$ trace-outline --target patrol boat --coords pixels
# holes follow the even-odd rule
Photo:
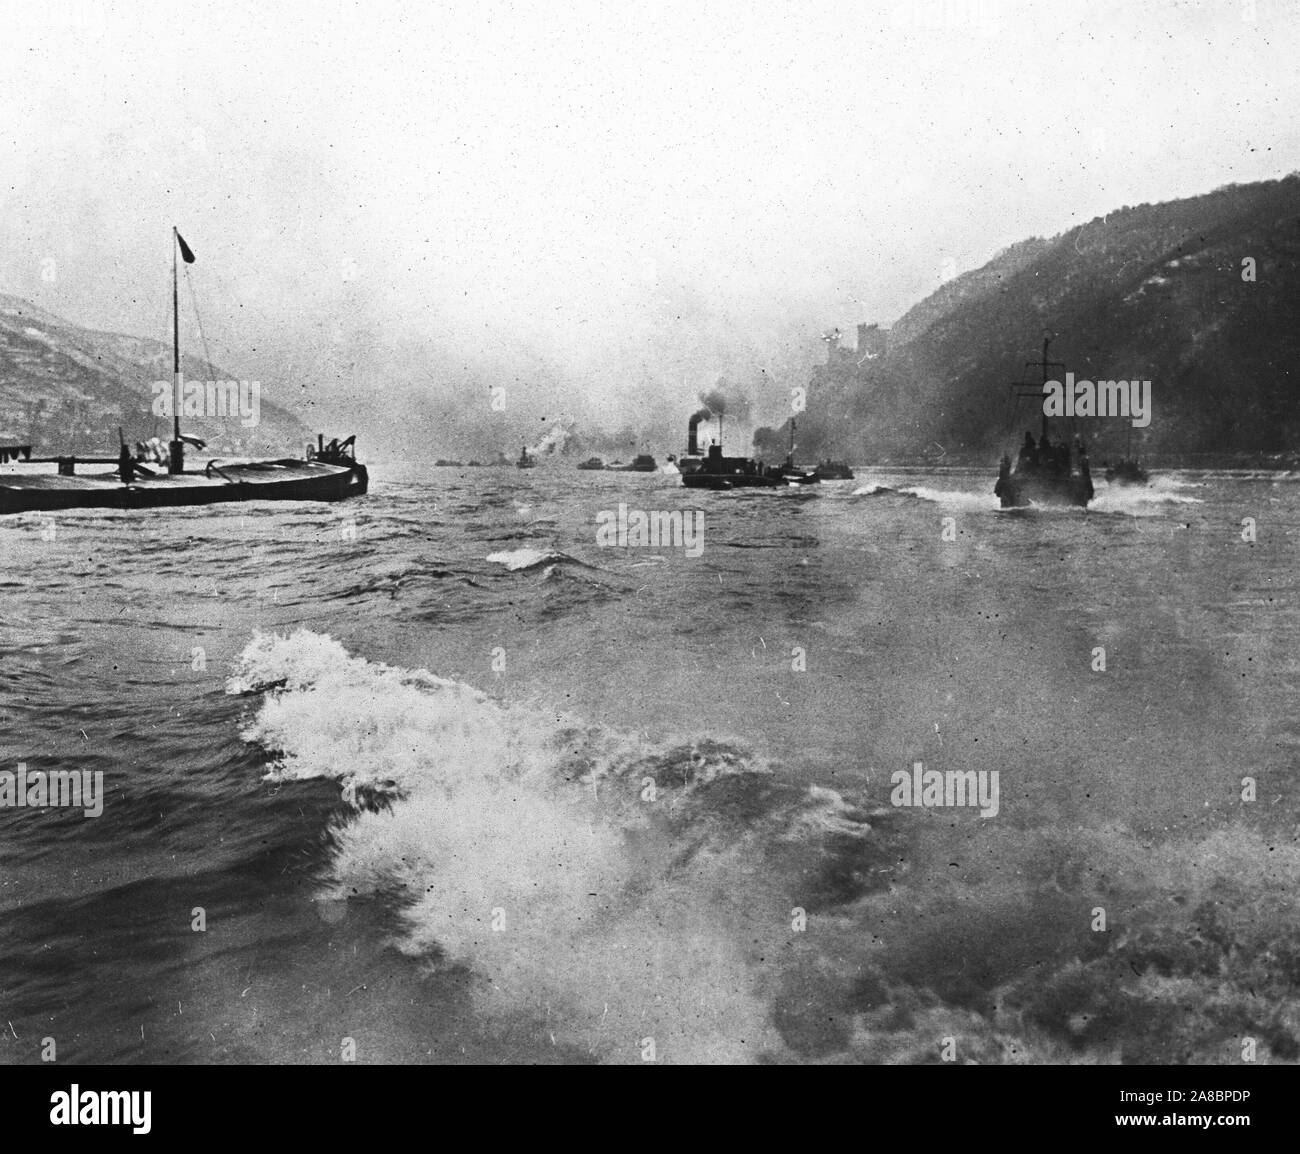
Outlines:
[[[1003,508],[1023,507],[1031,504],[1086,507],[1094,493],[1086,447],[1081,439],[1075,435],[1072,444],[1061,439],[1054,443],[1049,439],[1049,419],[1044,411],[1041,421],[1041,439],[1036,443],[1031,431],[1027,431],[1014,466],[1008,453],[1003,455],[994,491]],[[1019,397],[1037,397],[1042,405],[1043,390],[1052,369],[1064,370],[1064,364],[1050,361],[1047,356],[1051,338],[1045,337],[1040,361],[1025,363],[1027,367],[1041,370],[1041,382],[1014,382],[1011,387]]]

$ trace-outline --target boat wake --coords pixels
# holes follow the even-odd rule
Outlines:
[[[1159,507],[1171,505],[1199,505],[1204,503],[1202,498],[1190,495],[1182,490],[1199,487],[1168,477],[1157,477],[1145,486],[1107,484],[1099,487],[1097,494],[1090,506],[1093,511],[1120,513],[1136,516],[1159,515]]]
[[[990,490],[988,494],[957,490],[940,490],[918,485],[899,487],[871,483],[854,490],[852,497],[867,497],[892,496],[924,501],[959,510],[978,511],[996,510],[999,504]]]
[[[906,496],[960,510],[983,511],[998,509],[998,501],[991,491],[987,493],[974,493],[962,490],[937,490],[923,486],[915,486],[898,490],[901,495]]]

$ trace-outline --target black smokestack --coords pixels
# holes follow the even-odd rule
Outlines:
[[[687,455],[692,456],[698,455],[697,427],[700,422],[711,417],[713,412],[708,408],[702,408],[691,416],[688,423],[688,436]]]

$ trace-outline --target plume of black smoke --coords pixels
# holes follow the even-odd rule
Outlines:
[[[753,445],[758,458],[773,459],[785,456],[787,442],[782,430],[766,426],[756,429],[753,436]]]
[[[735,391],[725,378],[719,378],[714,388],[708,392],[700,395],[699,400],[713,416],[726,416],[746,425],[750,419],[751,403],[747,397]]]

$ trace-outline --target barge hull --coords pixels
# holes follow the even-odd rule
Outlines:
[[[336,501],[366,493],[369,479],[364,466],[343,466],[314,461],[284,459],[213,467],[210,471],[140,477],[125,486],[117,472],[71,476],[48,474],[0,474],[0,515],[28,512],[52,512],[85,508],[118,509],[126,510],[178,506],[192,506],[243,501]]]

